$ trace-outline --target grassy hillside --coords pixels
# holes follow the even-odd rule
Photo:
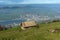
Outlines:
[[[45,23],[39,24],[39,28],[34,28],[34,27],[30,29],[24,31],[20,31],[20,30],[19,26],[18,28],[13,28],[8,30],[0,31],[0,40],[60,40],[60,32],[56,33],[53,33],[47,30],[51,30],[56,28],[60,29],[60,22],[55,22],[46,24]]]

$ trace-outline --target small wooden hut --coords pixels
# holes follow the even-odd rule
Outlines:
[[[27,22],[22,22],[21,25],[21,29],[24,30],[27,28],[33,27],[37,27],[35,26],[37,25],[35,21],[25,21]]]

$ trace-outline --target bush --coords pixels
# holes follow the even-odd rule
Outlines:
[[[53,20],[52,22],[60,22],[60,20],[58,18],[57,20]]]

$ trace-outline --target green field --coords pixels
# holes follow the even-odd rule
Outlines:
[[[0,40],[60,40],[60,32],[54,33],[53,33],[47,30],[52,30],[58,28],[56,29],[60,29],[60,22],[54,22],[52,23],[47,23],[49,24],[43,23],[40,24],[39,22],[39,28],[36,28],[34,27],[24,31],[21,31],[19,27],[17,28],[13,28],[8,30],[0,31]]]

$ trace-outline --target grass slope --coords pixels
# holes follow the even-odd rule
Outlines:
[[[20,28],[13,28],[8,30],[0,31],[0,40],[60,40],[60,33],[54,33],[47,31],[50,30],[57,28],[60,28],[60,22],[55,22],[53,23],[43,24],[39,24],[39,28],[34,28],[34,27],[25,31],[20,31],[19,32]]]

